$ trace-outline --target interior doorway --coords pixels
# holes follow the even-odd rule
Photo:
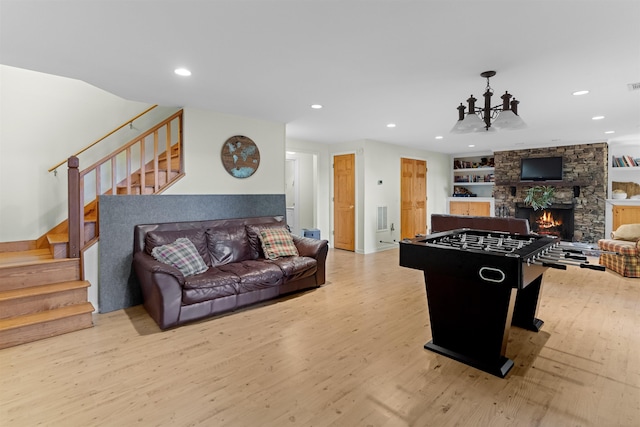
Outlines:
[[[427,184],[427,164],[425,160],[401,158],[401,227],[400,229],[401,239],[412,238],[419,234],[426,234],[427,196],[426,192]]]
[[[334,197],[334,248],[355,251],[355,154],[336,155],[333,157],[334,185],[333,191]]]
[[[297,183],[299,180],[298,173],[298,160],[295,158],[287,156],[285,163],[285,192],[286,214],[286,220],[293,234],[301,235],[301,231],[299,227],[299,209],[296,208],[299,204],[299,192]]]

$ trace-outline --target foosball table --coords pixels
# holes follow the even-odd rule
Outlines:
[[[400,241],[400,266],[423,270],[432,334],[432,339],[423,347],[500,377],[505,377],[513,365],[513,361],[505,356],[509,332],[511,325],[538,332],[543,323],[536,315],[543,274],[549,268],[566,269],[569,265],[603,271],[603,266],[591,264],[581,251],[565,246],[555,237],[539,235],[521,235],[482,230],[458,229]]]

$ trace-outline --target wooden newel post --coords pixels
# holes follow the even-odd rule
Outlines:
[[[80,241],[80,219],[81,209],[79,161],[78,157],[72,156],[67,160],[68,170],[68,210],[69,258],[79,258],[81,246]]]

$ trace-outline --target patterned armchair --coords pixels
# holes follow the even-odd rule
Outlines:
[[[640,224],[626,224],[620,226],[617,230],[613,232],[611,239],[602,239],[598,241],[599,249],[606,251],[617,252],[617,254],[601,254],[599,263],[625,277],[631,277],[636,278],[640,277]]]

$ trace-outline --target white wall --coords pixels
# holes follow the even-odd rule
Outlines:
[[[186,177],[171,186],[164,194],[284,194],[285,146],[285,124],[252,119],[192,108],[184,108],[184,162]],[[242,179],[234,178],[224,168],[220,156],[223,145],[229,137],[241,135],[251,138],[258,147],[260,154],[260,165],[252,176]]]
[[[321,229],[322,237],[328,239],[332,245],[333,204],[331,200],[333,192],[333,173],[332,164],[334,155],[352,153],[356,153],[356,253],[369,253],[396,247],[395,243],[380,243],[380,240],[391,242],[400,238],[400,157],[415,158],[427,161],[427,222],[430,228],[430,214],[435,213],[444,213],[446,209],[446,198],[449,193],[448,184],[450,180],[450,159],[448,155],[398,146],[370,140],[363,140],[331,145],[291,139],[287,139],[286,151],[313,153],[318,155],[318,209],[317,228]],[[377,206],[388,206],[388,224],[394,223],[395,231],[377,232]],[[378,185],[380,179],[383,183]]]
[[[67,190],[66,167],[62,167],[56,176],[47,170],[78,151],[132,117],[148,108],[148,104],[127,101],[81,81],[0,65],[0,241],[35,240],[67,217]]]
[[[400,240],[400,222],[401,158],[411,158],[427,161],[427,225],[430,229],[430,217],[432,213],[444,213],[446,208],[447,186],[450,174],[449,155],[408,148],[376,141],[366,140],[363,153],[364,165],[364,178],[362,184],[362,190],[364,194],[362,233],[364,237],[363,248],[363,253],[369,253],[396,247],[392,242]],[[388,206],[388,225],[394,224],[394,230],[377,232],[377,206]],[[383,181],[379,186],[378,181]]]

